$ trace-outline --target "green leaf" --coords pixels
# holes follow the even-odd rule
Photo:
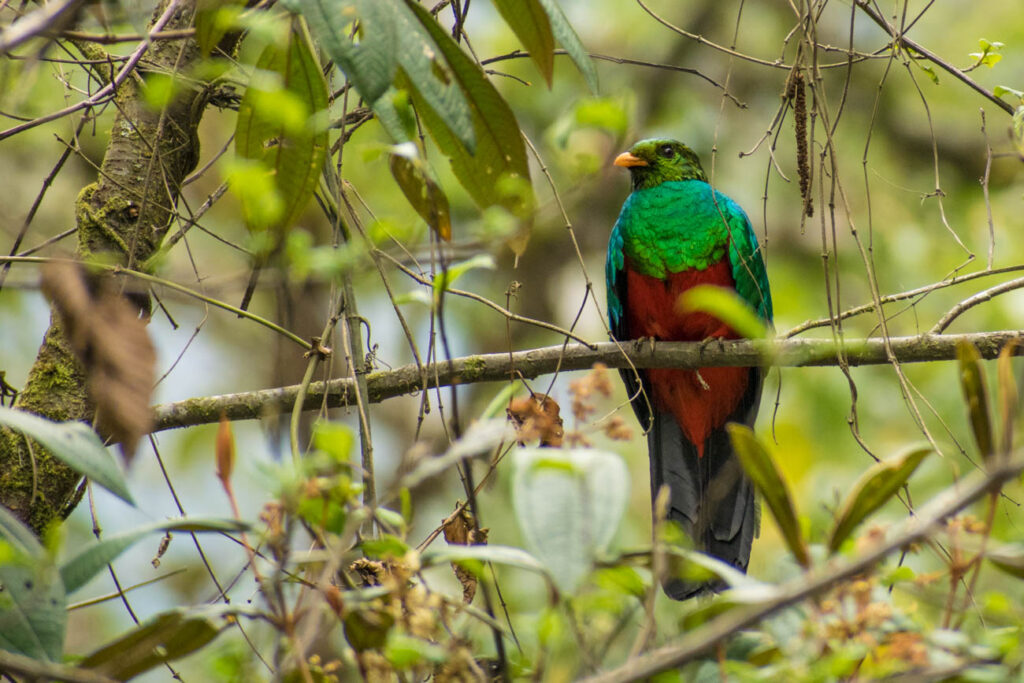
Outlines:
[[[767,338],[767,328],[757,315],[734,290],[712,285],[698,285],[689,289],[679,297],[677,305],[679,311],[688,313],[698,311],[710,314],[730,327],[742,337],[753,339]]]
[[[246,530],[248,525],[237,520],[213,518],[184,518],[176,520],[157,522],[105,538],[80,551],[61,565],[60,572],[66,592],[70,594],[82,587],[125,550],[144,537],[156,532],[234,532]]]
[[[125,680],[165,663],[182,657],[198,650],[212,641],[221,632],[221,627],[208,616],[190,616],[185,610],[175,610],[160,614],[86,657],[79,663],[79,667],[93,670],[119,680]]]
[[[1024,91],[1001,85],[996,85],[993,90],[994,97],[1001,97],[1008,94],[1020,100],[1024,101]]]
[[[1018,414],[1019,396],[1016,381],[1014,377],[1012,361],[1018,346],[1016,340],[1010,340],[1000,351],[997,362],[999,410],[1002,427],[1000,450],[1000,454],[1007,457],[1011,450],[1013,445],[1014,426]]]
[[[961,342],[956,349],[959,363],[961,386],[968,409],[968,413],[976,444],[981,455],[986,459],[995,453],[987,393],[981,362],[981,357],[976,347],[967,342]]]
[[[591,570],[595,559],[607,549],[619,525],[628,497],[628,472],[621,458],[613,453],[589,449],[562,449],[538,448],[520,448],[516,453],[512,488],[513,506],[527,549],[548,568],[560,590],[572,594]]]
[[[1018,579],[1024,579],[1024,547],[1017,545],[1007,545],[992,547],[985,551],[985,557],[996,567],[1002,571]]]
[[[526,49],[550,88],[552,81],[554,61],[554,38],[550,21],[544,5],[538,0],[493,0],[498,11]]]
[[[62,654],[67,620],[66,593],[57,569],[48,557],[32,557],[13,553],[0,563],[0,643],[0,649],[26,655],[37,659],[59,661]]]
[[[457,280],[470,271],[476,269],[484,269],[493,270],[496,266],[493,256],[489,254],[477,254],[469,259],[449,266],[446,271],[434,277],[433,286],[435,297],[440,295],[441,291],[446,291],[452,287]]]
[[[905,483],[927,455],[932,452],[931,446],[913,447],[894,457],[874,464],[860,477],[847,497],[838,516],[828,544],[829,553],[835,553],[861,522],[892,498]]]
[[[533,199],[526,151],[519,126],[511,109],[476,63],[466,55],[425,9],[411,0],[406,0],[407,5],[445,59],[453,82],[463,91],[471,115],[465,125],[474,133],[475,145],[470,149],[459,136],[459,129],[453,127],[424,95],[424,91],[410,74],[410,90],[416,108],[434,140],[449,159],[454,173],[479,207],[501,206],[520,217],[526,216],[532,207]]]
[[[0,649],[50,661],[59,661],[62,653],[66,626],[66,592],[52,559],[30,529],[5,508],[0,505]]]
[[[196,5],[195,28],[196,33],[195,38],[203,56],[208,57],[230,29],[236,26],[236,21],[245,8],[245,0],[198,0]]]
[[[397,6],[394,0],[297,0],[297,6],[305,18],[318,43],[345,74],[349,81],[362,98],[372,107],[392,84],[397,68],[397,56],[401,45],[396,23]],[[358,44],[350,39],[352,23],[359,21]]]
[[[15,552],[34,559],[40,559],[45,556],[46,550],[32,531],[5,507],[0,504],[0,535]]]
[[[0,424],[20,432],[38,442],[59,460],[131,505],[134,503],[119,465],[93,430],[83,423],[74,421],[57,423],[23,411],[0,407]]]
[[[400,558],[404,556],[409,550],[409,546],[403,541],[395,536],[388,534],[383,534],[378,538],[368,539],[363,541],[360,545],[360,547],[366,556],[374,559],[379,558],[393,557]]]
[[[390,157],[389,164],[392,175],[410,204],[438,236],[445,241],[451,241],[451,224],[448,198],[440,187],[431,176],[428,168],[419,157],[414,143],[408,142],[394,147]]]
[[[446,129],[450,135],[471,153],[476,152],[476,129],[467,98],[475,95],[464,87],[455,71],[465,63],[476,66],[459,48],[445,30],[440,27],[434,17],[412,0],[396,0],[396,26],[401,39],[398,47],[397,56],[400,68],[395,85],[410,92],[419,112],[429,111],[440,127]]]
[[[584,77],[589,88],[595,95],[598,91],[598,81],[596,69],[589,55],[556,0],[538,0],[547,12],[553,35],[566,51]]]
[[[731,423],[726,426],[732,441],[733,447],[745,471],[767,504],[782,533],[785,542],[799,563],[806,568],[810,566],[810,559],[807,544],[798,522],[792,497],[787,486],[771,456],[756,438],[752,430],[747,426],[735,423]]]
[[[535,572],[542,575],[550,581],[548,570],[539,560],[524,550],[513,547],[497,545],[451,545],[443,547],[433,547],[423,553],[421,560],[423,567],[464,562],[488,562],[510,566]]]
[[[241,191],[240,196],[247,223],[251,230],[259,231],[273,228],[279,236],[296,222],[314,193],[327,151],[328,141],[326,118],[328,99],[327,85],[313,52],[310,40],[299,19],[294,18],[287,46],[267,45],[257,61],[256,72],[240,104],[235,133],[237,157],[260,163],[280,198],[281,205],[276,212],[264,212],[256,202],[264,200]]]

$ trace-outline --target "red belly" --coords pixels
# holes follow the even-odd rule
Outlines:
[[[669,274],[666,280],[639,274],[632,270],[627,258],[624,270],[627,280],[626,324],[630,338],[652,338],[664,341],[701,341],[711,338],[735,339],[739,336],[729,327],[714,317],[704,313],[681,313],[676,309],[680,295],[693,286],[704,284],[735,288],[728,259],[703,270],[691,270]],[[713,367],[697,371],[674,369],[650,369],[646,371],[652,387],[652,400],[656,409],[673,413],[685,436],[696,445],[698,455],[703,455],[706,440],[713,431],[722,427],[741,400],[749,380],[749,368]]]

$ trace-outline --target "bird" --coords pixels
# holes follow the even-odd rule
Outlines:
[[[644,139],[616,157],[613,165],[629,169],[632,188],[611,231],[606,262],[607,306],[611,336],[618,341],[639,340],[706,342],[740,337],[734,330],[709,313],[683,310],[678,301],[687,290],[698,285],[712,285],[734,291],[769,328],[773,315],[769,284],[761,250],[748,216],[737,203],[711,186],[694,150],[673,139]],[[759,532],[760,510],[753,485],[743,471],[725,428],[730,421],[754,427],[761,396],[764,372],[761,368],[708,367],[699,369],[624,369],[620,371],[641,427],[647,432],[652,505],[663,484],[669,486],[667,520],[677,522],[692,540],[695,548],[745,572],[748,566],[752,542]],[[670,575],[662,580],[663,589],[672,599],[683,600],[724,588],[720,580],[692,581]]]

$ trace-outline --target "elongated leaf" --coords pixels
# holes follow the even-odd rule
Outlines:
[[[431,566],[449,563],[470,561],[489,562],[511,566],[539,573],[550,581],[550,576],[546,567],[536,558],[524,550],[514,547],[495,545],[451,545],[443,547],[434,547],[424,553],[421,559],[424,566]]]
[[[72,593],[88,583],[91,579],[124,551],[142,538],[156,532],[234,532],[248,529],[247,524],[232,519],[204,518],[189,518],[153,523],[109,537],[89,546],[64,562],[59,569],[67,593]]]
[[[529,53],[532,60],[550,87],[552,83],[554,60],[554,38],[551,25],[546,9],[539,0],[492,0],[505,21]]]
[[[989,548],[985,553],[986,558],[997,568],[1006,573],[1019,579],[1024,579],[1024,547],[1017,545],[1005,545]]]
[[[32,531],[6,508],[0,505],[0,537],[9,544],[14,551],[27,557],[35,559],[43,558],[45,554],[45,549]]]
[[[196,15],[195,19],[196,41],[203,56],[207,57],[232,27],[234,21],[244,9],[245,4],[244,0],[199,0],[196,4]]]
[[[279,197],[272,211],[265,209],[265,199],[243,191],[239,193],[250,229],[259,230],[273,228],[279,234],[291,227],[299,217],[313,195],[327,150],[328,136],[326,124],[327,86],[301,21],[295,17],[287,46],[268,45],[256,62],[257,76],[249,86],[240,104],[236,127],[236,154],[241,158],[261,163]]]
[[[766,338],[767,330],[765,325],[735,291],[712,285],[698,285],[689,289],[678,298],[677,307],[682,312],[701,311],[712,315],[729,326],[741,336],[752,339]]]
[[[596,95],[598,91],[598,80],[596,70],[590,57],[556,0],[538,0],[547,12],[553,34],[557,41],[566,51],[584,77],[590,90]]]
[[[890,459],[876,463],[863,474],[854,485],[853,489],[844,502],[829,541],[828,548],[830,553],[835,553],[861,522],[892,498],[905,483],[927,455],[933,451],[930,446],[911,448],[905,452]]]
[[[1000,447],[1000,453],[1005,457],[1010,453],[1013,443],[1014,425],[1018,415],[1019,397],[1016,381],[1013,373],[1012,360],[1018,345],[1016,340],[1011,340],[1001,349],[998,359],[999,409],[1002,426],[1002,433]]]
[[[434,292],[436,296],[452,287],[457,280],[470,271],[476,269],[484,269],[493,270],[496,266],[493,256],[489,254],[478,254],[468,259],[449,266],[444,273],[435,276],[433,283]]]
[[[415,97],[418,111],[429,110],[449,133],[471,152],[475,150],[477,134],[467,98],[474,95],[460,85],[450,53],[450,46],[464,59],[468,60],[451,38],[427,11],[411,0],[395,0],[397,10],[395,16],[397,31],[401,38],[397,54],[400,70],[396,85],[409,91]]]
[[[621,458],[612,453],[588,449],[565,450],[546,448],[527,448],[516,451],[512,490],[514,509],[527,549],[547,567],[559,589],[567,593],[573,593],[592,568],[594,560],[608,548],[621,519],[628,495],[628,472]]]
[[[32,557],[16,554],[0,561],[0,648],[39,659],[59,661],[62,654],[67,620],[66,595],[58,570],[48,557]]]
[[[771,456],[755,437],[753,431],[745,425],[730,423],[727,427],[735,451],[745,471],[767,504],[782,533],[785,542],[799,563],[805,568],[810,566],[810,558],[806,541],[799,526],[791,494]]]
[[[410,204],[440,238],[446,241],[451,241],[451,224],[448,198],[431,176],[429,170],[416,153],[416,146],[410,142],[395,147],[390,155],[389,165],[392,174]]]
[[[971,425],[980,454],[987,459],[995,452],[987,394],[981,363],[981,357],[976,347],[967,342],[961,342],[957,348],[960,371],[961,386],[966,401]]]
[[[211,642],[221,632],[221,627],[208,616],[189,616],[184,610],[174,610],[157,616],[89,655],[78,665],[82,668],[91,669],[116,679],[125,680],[162,664],[190,654]]]
[[[0,424],[23,433],[38,442],[54,456],[75,470],[131,505],[134,503],[119,465],[91,428],[80,422],[54,422],[30,413],[0,406]]]
[[[396,56],[400,46],[396,21],[397,3],[393,0],[297,0],[298,8],[305,17],[317,41],[345,74],[349,81],[363,99],[372,106],[392,84],[397,66]],[[351,26],[354,21],[359,21],[359,42],[350,41]]]
[[[423,95],[423,91],[413,88],[412,93],[417,110],[437,144],[449,159],[456,177],[480,207],[501,206],[518,216],[524,216],[532,205],[532,190],[529,184],[529,169],[525,147],[518,124],[512,111],[477,64],[468,57],[425,9],[411,0],[406,0],[407,5],[443,55],[454,83],[464,92],[471,114],[471,129],[475,134],[475,148],[469,148],[459,140],[458,132],[442,118],[441,114]]]

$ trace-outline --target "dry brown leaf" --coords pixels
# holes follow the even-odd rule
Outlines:
[[[544,394],[537,393],[527,397],[512,399],[507,409],[508,416],[516,425],[519,444],[539,439],[541,446],[552,447],[562,447],[564,435],[563,423],[558,403],[552,398]]]
[[[139,309],[118,292],[115,281],[109,278],[90,277],[80,265],[68,263],[53,263],[45,265],[42,272],[42,290],[56,309],[71,347],[83,365],[87,376],[89,393],[96,406],[96,427],[101,434],[119,443],[127,461],[133,456],[139,440],[151,430],[152,416],[150,402],[155,380],[156,353],[146,330],[146,321],[139,316]]]
[[[445,539],[449,544],[464,545],[486,545],[488,538],[489,528],[476,528],[472,514],[464,507],[455,514],[443,522],[442,528]],[[453,562],[452,567],[463,588],[463,601],[468,604],[472,602],[476,592],[478,580],[475,574]]]
[[[572,407],[575,418],[580,422],[584,422],[590,414],[597,411],[591,399],[598,393],[605,397],[611,397],[613,389],[607,366],[602,363],[595,363],[588,374],[570,383],[569,390],[573,397]]]

